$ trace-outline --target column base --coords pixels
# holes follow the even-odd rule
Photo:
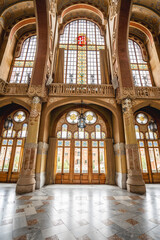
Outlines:
[[[18,185],[17,183],[16,189],[16,193],[19,194],[29,193],[35,191],[35,184],[29,185]]]
[[[36,189],[40,189],[41,188],[45,185],[45,181],[46,177],[45,176],[45,172],[40,172],[42,173],[37,173],[35,174],[36,180]]]
[[[146,193],[146,189],[145,185],[131,185],[127,184],[127,191],[132,193],[141,194],[145,194]]]

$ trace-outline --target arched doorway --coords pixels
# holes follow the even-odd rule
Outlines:
[[[142,111],[138,111],[136,115],[136,122],[135,126],[136,136],[138,144],[139,150],[139,154],[141,163],[141,167],[143,175],[143,177],[146,183],[153,183],[160,182],[160,150],[159,135],[158,131],[154,132],[151,131],[149,127],[149,122],[154,119],[147,113]]]
[[[56,175],[55,178],[55,183],[60,183],[95,184],[104,184],[106,179],[106,170],[107,166],[106,162],[106,142],[105,140],[108,136],[107,128],[106,126],[107,122],[105,123],[101,116],[94,112],[88,109],[85,109],[84,114],[86,121],[86,128],[78,128],[77,122],[81,111],[80,107],[73,110],[65,113],[59,120],[57,124],[56,130],[57,142],[57,148],[55,162]]]
[[[23,109],[19,109],[15,111],[14,111],[6,117],[10,116],[12,120],[13,121],[12,126],[10,129],[6,130],[4,126],[3,127],[1,135],[0,150],[0,181],[3,182],[17,182],[21,168],[22,164],[23,154],[24,145],[27,132],[28,120],[28,112]]]

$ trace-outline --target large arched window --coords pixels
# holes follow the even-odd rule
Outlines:
[[[27,112],[22,110],[18,110],[18,111],[12,113],[10,116],[13,120],[13,124],[11,128],[7,130],[3,128],[1,137],[0,146],[0,181],[16,182],[18,180],[18,176],[22,165],[23,153],[24,146],[25,140],[27,134],[28,118],[28,114]]]
[[[64,83],[85,84],[101,84],[100,56],[100,49],[105,49],[105,44],[104,37],[101,35],[99,27],[94,23],[90,21],[86,20],[77,20],[70,23],[65,27],[64,32],[60,37],[59,47],[65,49],[64,52]]]
[[[130,61],[133,78],[134,84],[135,86],[152,87],[152,83],[150,74],[147,62],[143,60],[143,58],[140,46],[134,41],[130,39],[128,42],[129,50]]]
[[[14,59],[12,67],[10,79],[10,83],[21,83],[25,84],[30,82],[28,81],[30,81],[33,67],[36,50],[36,46],[37,40],[36,36],[31,36],[24,41],[21,49],[20,56]]]
[[[56,168],[56,183],[105,183],[106,164],[105,147],[105,139],[107,136],[107,132],[105,124],[101,117],[90,110],[86,110],[84,114],[86,121],[86,128],[78,128],[77,122],[81,112],[81,109],[76,109],[73,111],[71,111],[62,116],[58,123],[57,130],[57,145]]]
[[[141,166],[143,175],[145,181],[150,183],[155,182],[159,182],[160,176],[160,147],[158,137],[158,132],[152,132],[149,127],[149,123],[152,119],[151,116],[145,113],[141,112],[139,112],[136,116],[136,123],[135,127],[137,142],[138,142],[139,152],[141,162]]]

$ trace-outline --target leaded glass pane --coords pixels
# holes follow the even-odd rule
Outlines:
[[[137,86],[152,87],[152,84],[151,79],[147,62],[144,61],[142,55],[142,53],[140,47],[137,43],[132,40],[129,40],[128,42],[129,52],[131,68],[133,77],[134,85]]]
[[[146,115],[142,113],[139,113],[136,117],[137,122],[140,124],[146,124],[148,121],[148,119]]]
[[[81,84],[101,84],[100,58],[100,54],[99,49],[105,49],[105,45],[104,38],[101,34],[99,27],[94,23],[87,20],[81,19],[74,21],[70,22],[65,28],[64,33],[60,36],[59,47],[65,49],[64,54],[64,82],[74,84],[76,83]]]
[[[97,119],[95,113],[91,112],[92,111],[87,111],[87,113],[86,111],[84,115],[85,117],[87,125],[88,124],[94,124],[95,123]]]
[[[19,111],[15,113],[14,117],[14,121],[17,122],[22,122],[26,119],[26,115],[23,111]]]
[[[76,124],[78,121],[79,113],[76,111],[72,111],[68,113],[67,116],[67,121],[71,124]]]

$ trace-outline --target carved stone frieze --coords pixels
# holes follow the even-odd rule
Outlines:
[[[47,92],[45,86],[39,85],[37,86],[33,85],[29,87],[28,92],[28,96],[31,97],[37,96],[41,98],[46,98],[47,96]]]
[[[118,12],[118,0],[111,0],[110,2],[110,6],[109,10],[110,14],[110,18],[112,21],[112,18],[116,16]]]
[[[120,87],[117,92],[117,101],[121,102],[123,99],[128,99],[126,98],[132,99],[132,100],[136,98],[135,89],[132,87]]]

